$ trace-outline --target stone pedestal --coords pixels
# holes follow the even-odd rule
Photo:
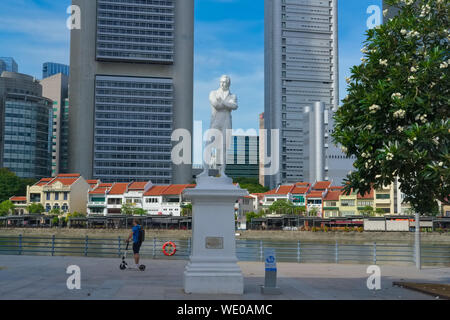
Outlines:
[[[233,185],[231,179],[226,177],[218,178],[204,176],[197,179],[197,187],[192,189],[185,189],[184,196],[192,201],[193,209],[192,234],[193,243],[190,261],[186,267],[184,274],[184,289],[186,293],[215,294],[243,294],[243,275],[237,263],[235,240],[235,222],[234,209],[235,201],[249,193]]]

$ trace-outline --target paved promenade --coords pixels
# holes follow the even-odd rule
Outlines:
[[[440,283],[450,284],[450,268],[427,267],[419,272],[412,266],[381,266],[381,290],[373,291],[367,289],[367,265],[331,264],[312,264],[278,263],[278,284],[283,294],[276,296],[269,296],[260,294],[260,287],[264,282],[264,264],[256,262],[239,262],[245,276],[245,292],[243,296],[229,295],[214,296],[210,295],[184,294],[182,286],[183,272],[187,261],[163,260],[143,260],[148,269],[144,272],[129,270],[119,271],[120,259],[100,258],[33,256],[0,256],[0,299],[120,299],[183,300],[200,299],[255,300],[278,299],[286,300],[335,299],[436,299],[424,294],[393,286],[393,281]],[[66,284],[67,279],[66,268],[70,265],[78,265],[81,269],[81,290],[68,290]]]

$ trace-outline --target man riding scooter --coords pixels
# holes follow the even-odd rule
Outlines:
[[[133,241],[133,247],[134,259],[136,264],[136,268],[139,269],[139,264],[140,256],[139,254],[140,248],[142,244],[140,234],[142,230],[142,227],[141,227],[136,219],[134,219],[133,222],[133,226],[132,231],[129,236],[127,240],[128,243],[132,237]]]

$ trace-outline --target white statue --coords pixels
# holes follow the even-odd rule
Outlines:
[[[218,163],[221,163],[220,175],[225,178],[226,156],[226,150],[228,150],[231,139],[230,138],[232,126],[232,120],[231,111],[238,109],[237,97],[230,92],[231,79],[228,75],[223,75],[220,80],[220,89],[211,92],[209,98],[211,104],[212,110],[210,129],[214,129],[219,130],[222,134],[222,146],[218,152],[222,160]],[[209,165],[204,162],[204,170],[200,176],[208,175]]]

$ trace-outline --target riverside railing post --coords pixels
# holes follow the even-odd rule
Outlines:
[[[85,244],[84,255],[87,256],[88,252],[88,237],[86,234],[85,240]]]
[[[260,260],[263,261],[263,243],[261,239],[260,242]]]
[[[155,258],[156,254],[156,238],[153,238],[153,250],[152,255],[153,259]]]
[[[375,265],[377,262],[377,251],[376,242],[374,242],[373,255],[373,261]]]
[[[122,237],[118,236],[118,254],[119,258],[121,254],[121,238]]]
[[[52,235],[52,248],[51,255],[54,256],[55,250],[55,235]]]
[[[335,262],[338,263],[339,261],[339,256],[338,247],[338,243],[336,240],[335,245]]]
[[[416,212],[415,217],[415,260],[417,269],[421,270],[421,258],[420,231],[420,214]]]
[[[19,255],[22,255],[22,234],[20,234],[19,237]]]
[[[298,240],[297,247],[297,262],[300,263],[300,240]]]

